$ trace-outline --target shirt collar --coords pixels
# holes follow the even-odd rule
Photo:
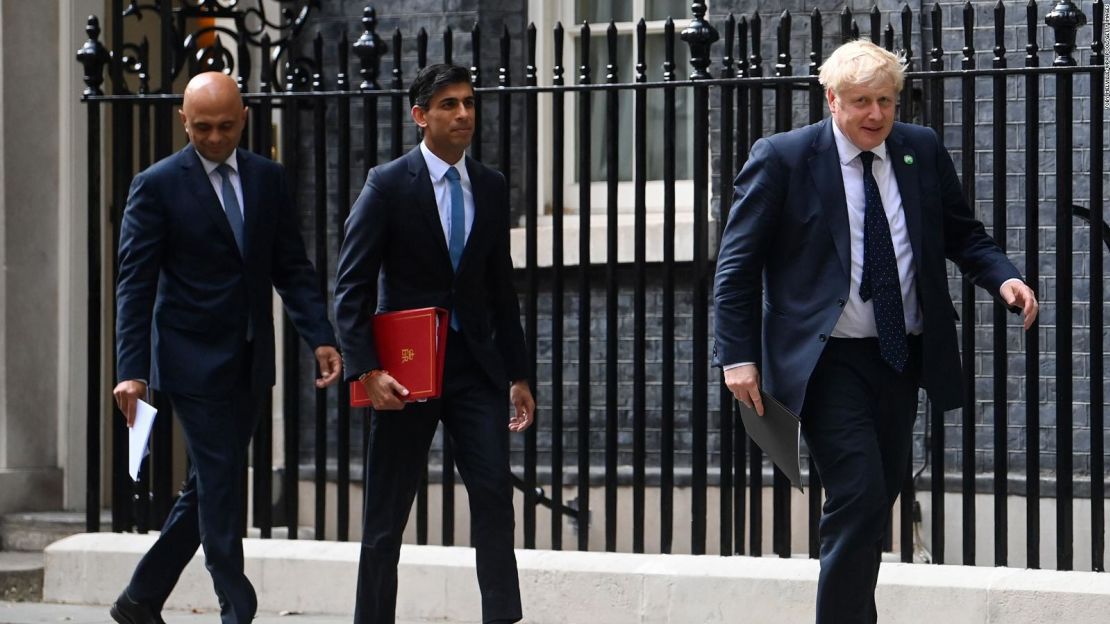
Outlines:
[[[423,141],[420,142],[420,148],[433,183],[438,183],[444,176],[449,168],[453,167],[459,172],[461,180],[469,181],[465,164],[465,155],[459,159],[459,161],[453,164],[447,163],[432,152]]]
[[[201,155],[199,151],[196,152],[205,170],[206,174],[211,175],[214,170],[222,164],[226,164],[238,175],[237,150],[234,150],[231,154],[223,163],[216,162],[208,159]]]
[[[847,165],[859,156],[862,150],[853,143],[840,129],[835,120],[830,120],[832,127],[839,157],[842,165]],[[887,150],[885,141],[870,151],[875,154],[878,159],[885,162],[887,159]]]

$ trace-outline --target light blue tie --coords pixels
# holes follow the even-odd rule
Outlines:
[[[225,211],[237,245],[241,255],[244,255],[244,228],[243,217],[236,193],[230,179],[231,167],[225,163],[220,165],[216,169],[222,180],[221,192]]]
[[[445,175],[446,176],[450,193],[450,222],[448,246],[449,253],[453,268],[457,271],[465,244],[465,217],[463,193],[458,170],[454,167],[449,167]],[[461,326],[453,309],[449,326],[459,332]]]
[[[453,268],[457,271],[465,244],[465,218],[463,194],[458,170],[451,166],[445,174],[450,192],[450,224],[448,246]]]

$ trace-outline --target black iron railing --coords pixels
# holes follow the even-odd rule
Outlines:
[[[540,407],[538,425],[513,444],[525,547],[574,548],[697,553],[764,555],[764,490],[770,477],[771,552],[791,556],[794,530],[806,529],[808,555],[816,556],[821,492],[810,462],[805,527],[792,524],[789,484],[750,442],[710,361],[712,252],[731,206],[731,182],[754,139],[822,118],[825,97],[814,76],[828,49],[861,33],[850,10],[829,21],[817,10],[804,17],[809,36],[797,38],[789,11],[777,17],[773,57],[765,61],[762,16],[705,20],[706,4],[695,1],[680,38],[689,46],[690,68],[677,67],[675,24],[668,19],[662,32],[665,51],[661,67],[647,67],[645,22],[634,29],[634,81],[619,82],[620,39],[613,25],[598,37],[587,23],[573,37],[580,63],[567,85],[566,30],[555,25],[551,72],[537,66],[538,30],[500,34],[496,85],[487,85],[478,26],[467,37],[480,115],[472,154],[501,168],[512,185],[523,236],[517,280]],[[866,15],[870,40],[904,53],[910,66],[898,113],[903,120],[931,125],[955,149],[966,198],[1008,251],[1023,256],[1025,275],[1043,298],[1043,318],[1027,336],[965,280],[954,279],[966,376],[966,407],[948,415],[925,403],[915,434],[915,465],[903,487],[896,529],[903,561],[913,561],[921,521],[928,520],[930,561],[945,562],[950,512],[945,493],[959,494],[962,564],[976,564],[975,525],[992,521],[994,565],[1010,564],[1011,498],[1025,497],[1025,566],[1041,566],[1040,502],[1051,495],[1056,509],[1056,568],[1074,568],[1074,499],[1090,501],[1090,568],[1104,570],[1105,407],[1104,250],[1108,243],[1104,207],[1103,2],[1091,3],[1092,25],[1072,2],[1060,2],[1044,16],[1033,1],[1026,4],[1025,50],[1006,50],[1005,4],[995,5],[991,66],[980,63],[972,3],[963,7],[962,49],[952,62],[941,7],[917,16],[907,6],[885,25],[878,8]],[[387,45],[371,7],[361,17],[361,34],[352,46],[345,33],[334,42],[335,62],[327,62],[321,34],[308,45],[296,39],[320,3],[306,0],[264,32],[244,32],[243,11],[208,2],[177,9],[163,1],[142,9],[162,19],[160,67],[154,72],[149,43],[127,44],[122,0],[113,1],[112,54],[100,42],[99,21],[89,18],[89,40],[77,56],[84,66],[89,123],[89,254],[88,529],[98,530],[102,494],[111,501],[113,531],[158,527],[172,503],[174,458],[170,419],[160,419],[143,480],[131,485],[123,465],[124,425],[109,409],[112,371],[99,368],[114,339],[99,330],[110,304],[100,291],[114,282],[113,262],[100,256],[101,240],[113,240],[133,173],[172,151],[176,79],[206,68],[237,73],[252,115],[243,147],[271,157],[275,147],[271,124],[280,115],[280,159],[291,174],[325,296],[335,251],[359,172],[403,153],[416,137],[406,130],[406,72],[429,63],[426,30],[407,40],[397,29]],[[265,538],[280,524],[295,538],[300,520],[310,516],[316,538],[350,539],[351,484],[359,484],[366,414],[348,409],[345,389],[308,392],[310,374],[294,329],[284,322],[281,408],[285,460],[274,465],[272,407],[266,405],[253,444],[253,523]],[[455,543],[455,476],[450,445],[437,441],[426,480],[440,486],[438,502],[422,487],[416,502],[416,540],[429,542],[430,516],[440,516],[438,544]],[[661,201],[649,202],[648,139],[662,132]],[[680,147],[692,154],[691,196],[676,192]],[[691,144],[679,132],[678,95],[690,98]],[[192,19],[233,17],[238,30],[209,26],[187,33]],[[621,145],[632,145],[631,189],[619,180]],[[298,485],[311,482],[315,507],[302,516]],[[1038,41],[1047,32],[1055,39],[1051,64],[1042,65]],[[975,517],[976,496],[993,496],[993,519]],[[589,183],[604,155],[604,206]],[[605,43],[606,67],[590,67],[590,46]],[[621,101],[632,100],[630,135],[622,133]],[[455,34],[449,27],[443,37],[444,60],[453,61]],[[1072,103],[1085,97],[1090,111],[1076,120]],[[391,57],[387,89],[379,81],[382,60]],[[590,130],[596,115],[605,120],[602,137]],[[99,480],[104,461],[111,463],[111,483]],[[100,442],[110,434],[114,451],[106,457]],[[621,245],[631,238],[631,260],[622,260]],[[205,31],[216,37],[208,48],[197,43]],[[348,72],[352,54],[359,62],[358,78]],[[100,89],[107,69],[112,94]],[[403,53],[414,38],[415,60]],[[1072,150],[1084,149],[1077,169]],[[1090,45],[1077,49],[1076,32]],[[792,57],[804,40],[807,54]]]

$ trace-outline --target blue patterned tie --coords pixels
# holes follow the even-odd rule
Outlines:
[[[458,170],[454,167],[449,167],[445,175],[450,193],[450,222],[448,246],[449,253],[453,268],[457,271],[465,244],[465,221],[463,193]],[[450,327],[456,331],[460,331],[460,324],[455,314],[451,313]]]
[[[243,217],[235,190],[230,180],[231,167],[224,162],[216,168],[222,180],[221,192],[225,211],[237,245],[242,256],[244,252],[244,228]]]
[[[908,351],[901,288],[897,263],[889,227],[876,180],[872,172],[872,165],[875,155],[868,150],[859,154],[863,165],[863,177],[865,197],[864,260],[859,293],[862,301],[872,300],[881,357],[896,371],[902,372],[908,359]]]

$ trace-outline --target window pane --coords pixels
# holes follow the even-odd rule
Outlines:
[[[606,23],[610,21],[621,22],[632,22],[632,0],[575,0],[575,23],[580,24],[585,21]]]
[[[676,20],[690,18],[690,2],[683,0],[646,0],[646,12],[645,19],[649,21],[656,20],[664,20],[670,17]]]
[[[692,179],[693,98],[689,88],[675,88],[675,163],[676,179]],[[647,128],[647,175],[649,179],[664,179],[664,89],[653,89],[648,92]],[[665,57],[664,34],[648,35],[646,42],[646,52],[649,81],[662,80],[662,67]],[[676,80],[687,80],[689,76],[689,47],[675,35],[675,70]]]
[[[591,92],[590,147],[591,160],[590,177],[593,181],[608,180],[606,130],[607,126],[606,107],[607,93],[600,91]],[[632,180],[633,116],[633,93],[629,90],[620,90],[618,97],[618,156],[619,160],[617,174],[620,181]],[[607,36],[591,36],[590,50],[591,81],[595,84],[606,82],[609,58]],[[634,74],[633,39],[631,35],[618,36],[617,61],[617,82],[632,83]],[[579,151],[575,150],[575,180],[580,179],[578,172]],[[578,97],[574,96],[575,123],[577,128]],[[578,48],[576,46],[575,63],[580,64]]]

